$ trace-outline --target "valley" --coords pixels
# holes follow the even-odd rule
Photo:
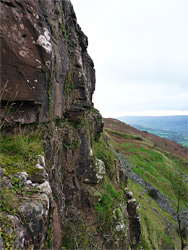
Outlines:
[[[183,147],[187,147],[188,145],[188,116],[125,116],[123,117],[119,117],[118,120],[119,120],[126,123],[139,130],[147,132],[178,143],[182,145]]]

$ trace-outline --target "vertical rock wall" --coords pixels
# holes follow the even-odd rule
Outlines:
[[[72,5],[69,1],[62,1],[48,0],[44,1],[36,0],[32,1],[28,0],[10,0],[4,0],[0,2],[1,6],[1,51],[2,55],[1,60],[2,64],[1,75],[2,101],[14,101],[16,108],[20,106],[19,110],[12,118],[17,121],[24,123],[33,123],[38,117],[40,122],[45,122],[58,117],[61,118],[66,116],[72,119],[76,119],[81,115],[77,114],[92,106],[92,97],[95,87],[95,74],[94,65],[86,50],[88,44],[87,37],[84,35],[76,21],[76,17]]]
[[[1,110],[5,109],[7,104],[13,104],[11,108],[13,112],[5,116],[5,112],[1,112],[1,120],[12,126],[16,123],[29,124],[38,123],[43,135],[43,141],[47,172],[51,190],[49,213],[45,219],[45,225],[52,224],[53,226],[44,230],[40,244],[38,238],[34,241],[32,237],[30,242],[23,237],[22,249],[42,249],[45,245],[47,238],[52,237],[51,249],[60,249],[61,245],[67,249],[78,249],[84,247],[88,249],[123,249],[127,249],[132,243],[128,235],[129,227],[125,222],[129,219],[126,204],[126,196],[121,188],[125,188],[127,179],[117,159],[110,158],[110,168],[108,164],[108,158],[106,164],[93,153],[93,145],[98,141],[103,128],[102,118],[99,112],[93,108],[92,97],[95,87],[95,71],[93,62],[87,52],[88,40],[77,23],[76,18],[71,2],[67,0],[0,0],[1,9],[1,51],[2,55],[1,62]],[[115,194],[113,198],[118,203],[109,205],[109,220],[105,212],[102,218],[100,212],[97,216],[95,207],[100,201],[102,206],[106,206],[104,200],[106,188],[110,190],[108,195]],[[139,243],[139,237],[132,236],[134,243]],[[104,221],[107,221],[109,226],[105,226]],[[105,148],[109,146],[107,142]]]

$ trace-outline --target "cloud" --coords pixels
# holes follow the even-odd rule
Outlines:
[[[181,111],[188,110],[187,104],[188,94],[188,36],[187,29],[188,17],[187,13],[188,5],[188,0],[119,0],[115,1],[109,0],[97,0],[93,1],[83,0],[72,0],[80,24],[83,30],[89,38],[89,52],[94,61],[96,69],[96,91],[94,95],[94,101],[95,105],[104,115],[110,112],[114,114],[124,110],[127,112],[144,112],[148,110],[175,111]]]

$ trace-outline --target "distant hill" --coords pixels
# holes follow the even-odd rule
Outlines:
[[[130,125],[142,131],[146,131],[148,132],[156,135],[176,142],[182,145],[183,146],[188,146],[188,116],[123,116],[125,117],[121,117],[117,118],[117,119]]]

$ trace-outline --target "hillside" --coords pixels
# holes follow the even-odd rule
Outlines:
[[[114,119],[105,119],[105,128],[99,111],[94,108],[92,97],[95,90],[95,71],[94,64],[87,51],[88,39],[79,26],[72,4],[69,0],[2,0],[0,4],[2,58],[1,62],[0,115],[0,249],[5,250],[87,250],[107,249],[112,250],[157,249],[185,249],[186,239],[186,225],[187,182],[183,180],[187,177],[187,154],[184,148],[177,144],[137,130]]]
[[[179,224],[180,224],[181,229],[184,228],[187,234],[187,209],[187,201],[188,187],[187,183],[188,171],[187,153],[183,147],[176,143],[136,129],[124,123],[114,119],[104,119],[104,132],[108,139],[108,143],[113,147],[120,159],[120,161],[129,179],[128,187],[132,190],[137,201],[140,205],[142,240],[143,249],[175,249],[173,248],[181,249],[181,241],[185,244],[187,235],[183,240],[177,233]],[[181,222],[178,223],[179,219],[177,210],[179,205],[181,206]]]
[[[188,116],[186,115],[175,115],[173,116],[125,116],[117,118],[118,119],[121,121],[125,122],[130,125],[139,125],[145,127],[147,127],[153,129],[167,130],[174,131],[187,131],[188,121]]]
[[[176,142],[182,145],[183,146],[188,146],[188,116],[184,115],[184,116],[179,115],[177,116],[173,115],[175,116],[128,116],[120,117],[117,119],[128,124],[142,131],[146,131],[150,133]]]
[[[135,128],[139,130],[149,132],[147,133],[153,134],[166,139],[176,142],[184,147],[188,147],[188,132],[186,131],[171,131],[167,130],[153,129],[145,127],[138,125],[131,125]]]

